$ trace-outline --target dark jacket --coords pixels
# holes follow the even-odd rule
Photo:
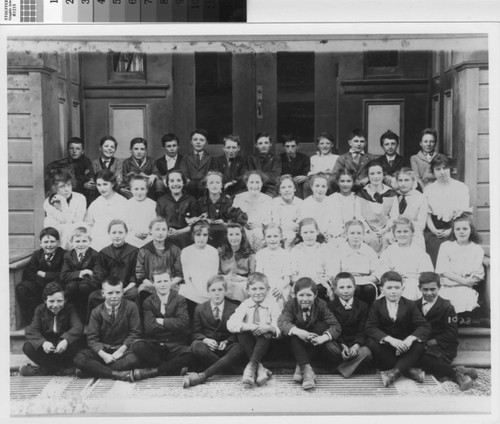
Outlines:
[[[88,347],[97,353],[105,347],[119,347],[124,345],[130,348],[131,344],[141,336],[141,326],[139,313],[136,303],[123,298],[117,312],[113,322],[106,309],[105,302],[93,309],[89,322],[87,336]]]
[[[183,175],[190,180],[199,181],[203,179],[211,168],[212,157],[204,150],[202,158],[199,165],[196,164],[197,160],[194,153],[184,156],[180,164],[180,169]]]
[[[165,155],[163,155],[155,161],[155,174],[160,177],[164,177],[168,173],[167,164],[166,160]],[[171,169],[179,169],[183,156],[179,154],[178,153],[176,161],[173,168]]]
[[[366,336],[373,339],[379,343],[385,336],[391,336],[398,339],[403,340],[410,335],[417,337],[420,341],[425,342],[431,333],[431,327],[419,311],[414,302],[403,297],[399,300],[399,304],[397,313],[397,317],[394,322],[389,315],[386,303],[386,298],[383,297],[376,300],[371,306],[366,323]]]
[[[236,334],[230,333],[226,325],[229,318],[234,312],[236,310],[237,306],[225,299],[223,312],[219,321],[215,320],[211,306],[210,301],[205,302],[196,306],[194,314],[191,341],[202,340],[205,338],[211,338],[219,343],[226,340],[230,343],[236,342]]]
[[[274,192],[277,186],[279,177],[282,171],[282,166],[280,157],[269,154],[265,155],[261,154],[257,154],[249,157],[247,161],[247,166],[248,170],[259,170],[266,175],[269,180],[264,184],[264,188],[261,190],[265,193],[269,193]]]
[[[189,320],[186,301],[184,297],[179,295],[177,291],[171,290],[169,295],[164,314],[160,312],[161,304],[158,295],[152,295],[145,299],[143,305],[144,316],[143,320],[144,330],[144,337],[148,339],[160,342],[175,342],[188,345],[190,337]],[[163,323],[159,324],[156,320],[158,318],[163,318]]]
[[[393,175],[404,167],[410,167],[409,161],[402,156],[398,154],[395,155],[395,158],[391,166],[388,161],[385,154],[378,157],[372,161],[381,165],[383,169],[385,175],[395,176]]]
[[[424,317],[429,323],[431,327],[431,333],[427,341],[427,348],[426,353],[437,357],[444,357],[450,362],[457,356],[458,339],[457,316],[454,308],[449,301],[438,296],[436,302]],[[415,302],[419,311],[422,312],[422,298]]]
[[[336,296],[333,301],[329,304],[330,309],[338,320],[342,328],[342,331],[338,341],[350,347],[356,343],[361,346],[366,344],[365,331],[365,325],[368,312],[368,308],[367,304],[357,298],[353,298],[352,309],[350,310],[346,310],[339,299]]]
[[[64,169],[72,175],[74,179],[73,191],[86,195],[88,194],[88,190],[84,189],[84,184],[94,178],[95,176],[91,160],[83,154],[78,160],[74,160],[69,156],[59,160],[52,162],[47,166],[46,177],[48,179],[59,171]]]
[[[93,284],[96,288],[100,288],[104,275],[104,273],[98,252],[89,247],[85,254],[83,261],[79,263],[76,251],[73,249],[65,253],[63,266],[60,275],[60,280],[65,284],[73,280],[77,280],[81,279],[79,275],[81,270],[88,269],[93,271],[94,275],[90,277],[86,275],[83,279]]]
[[[48,283],[54,281],[58,281],[60,277],[60,273],[62,268],[66,251],[59,246],[55,251],[52,259],[50,265],[46,262],[43,249],[39,249],[33,252],[29,262],[23,271],[22,280],[27,281],[34,281],[41,285],[45,286]],[[38,270],[46,273],[45,277],[41,277],[37,275]]]
[[[222,195],[216,203],[211,202],[209,195],[206,195],[198,200],[195,205],[194,215],[199,216],[204,213],[206,213],[208,218],[214,220],[221,219],[226,223],[230,221],[245,226],[248,220],[247,214],[243,212],[240,208],[236,208],[232,206],[232,198],[226,195]]]
[[[179,229],[184,228],[188,225],[186,221],[186,217],[195,217],[195,210],[196,198],[184,193],[178,201],[174,199],[170,192],[167,192],[158,199],[156,207],[156,214],[166,219],[169,228]]]
[[[341,327],[338,321],[328,307],[327,303],[323,299],[316,298],[311,308],[310,317],[307,321],[304,321],[302,310],[295,298],[287,301],[281,314],[278,319],[278,326],[282,333],[286,336],[294,326],[320,335],[327,331],[335,341],[341,335]]]
[[[299,152],[297,152],[295,157],[291,161],[285,153],[280,153],[280,158],[282,167],[281,175],[289,174],[293,177],[301,175],[303,176],[307,176],[310,170],[310,160],[309,156]]]
[[[66,303],[62,310],[55,316],[44,304],[39,304],[35,310],[32,322],[25,330],[26,340],[37,350],[46,340],[56,345],[60,340],[65,339],[70,344],[79,340],[83,334],[83,326],[73,305]],[[53,330],[54,317],[56,317],[57,331],[55,334]]]
[[[353,171],[355,175],[355,184],[359,184],[359,181],[367,177],[368,171],[368,167],[369,163],[375,159],[375,156],[369,153],[365,153],[360,157],[358,165],[355,163],[352,156],[352,153],[348,152],[339,156],[335,164],[333,171],[333,178],[336,179],[338,174],[340,170],[344,168],[349,169]]]
[[[217,157],[213,158],[210,170],[216,171],[221,173],[223,177],[223,185],[232,181],[236,181],[235,185],[229,188],[228,192],[232,195],[245,191],[246,187],[243,181],[243,177],[247,169],[245,160],[240,156],[236,156],[229,164],[225,154]]]
[[[179,277],[183,278],[182,268],[180,258],[181,251],[177,246],[165,240],[165,251],[160,256],[154,246],[154,242],[152,241],[142,247],[138,252],[135,271],[137,284],[141,284],[145,278],[152,281],[152,272],[155,268],[166,267],[171,278]]]
[[[124,243],[121,247],[116,247],[112,244],[102,249],[99,254],[104,274],[103,279],[113,274],[119,277],[124,284],[124,288],[129,283],[136,283],[136,278],[135,271],[138,252],[138,248],[127,243]]]

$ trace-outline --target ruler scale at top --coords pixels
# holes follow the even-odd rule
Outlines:
[[[7,23],[128,23],[201,22],[246,21],[247,0],[0,0],[0,4],[3,4],[3,12],[0,16],[0,22]],[[244,17],[235,20],[234,16]]]

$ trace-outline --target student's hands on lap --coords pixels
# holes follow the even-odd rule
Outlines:
[[[408,348],[404,341],[389,336],[387,337],[386,337],[385,341],[395,348],[398,355],[407,351],[409,349]]]
[[[217,342],[213,339],[209,338],[205,338],[202,340],[204,344],[208,346],[209,349],[213,351],[219,348],[219,346]]]
[[[305,330],[295,327],[293,331],[293,335],[297,336],[300,339],[306,342],[309,342],[313,336],[313,334]]]
[[[42,347],[45,353],[52,353],[55,349],[54,345],[50,342],[49,341],[45,341],[42,345]]]
[[[218,347],[218,350],[226,350],[228,345],[228,341],[226,340],[225,340],[221,342],[220,343]]]
[[[163,324],[164,319],[162,318],[156,318],[156,322],[160,325],[164,325]]]
[[[258,325],[256,329],[253,332],[254,335],[259,336],[267,336],[268,334],[270,335],[269,339],[274,333],[274,327],[270,325]]]
[[[85,270],[80,271],[80,278],[82,278],[86,276],[92,277],[94,274],[92,270],[88,269],[83,269]]]
[[[118,360],[119,359],[123,356],[124,352],[122,349],[118,349],[111,355],[114,361]]]
[[[103,361],[107,364],[111,363],[115,361],[115,358],[110,354],[101,350],[99,353],[99,355]]]
[[[42,277],[40,278],[45,278],[46,274],[44,271],[37,271],[37,276]]]
[[[58,354],[66,351],[68,344],[67,340],[65,339],[64,339],[60,341],[55,348],[55,349],[54,353]]]
[[[321,345],[330,340],[328,336],[325,334],[324,334],[320,336],[318,335],[313,335],[310,340],[311,344],[315,345],[313,346],[317,346]]]

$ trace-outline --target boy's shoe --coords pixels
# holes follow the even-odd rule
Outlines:
[[[459,372],[456,372],[454,380],[459,386],[460,391],[465,391],[470,389],[471,388],[473,384],[473,380],[472,379],[469,375],[465,375]]]
[[[133,381],[137,381],[155,377],[158,376],[158,368],[145,368],[141,369],[134,369],[132,372]]]
[[[133,371],[114,371],[113,369],[112,374],[112,378],[116,380],[131,382],[134,382],[134,378]]]
[[[300,365],[298,364],[297,363],[293,377],[293,381],[298,383],[302,383],[303,379],[303,377]]]
[[[478,373],[476,369],[471,367],[459,366],[458,366],[453,369],[457,372],[463,374],[472,378],[473,379],[477,379],[478,377]]]
[[[192,372],[194,373],[188,373],[184,376],[183,383],[183,388],[187,388],[201,384],[205,383],[207,380],[205,373],[196,373]]]
[[[265,368],[261,363],[259,363],[257,369],[256,385],[260,386],[266,383],[270,376],[267,372],[271,372]]]
[[[35,367],[30,364],[25,364],[27,365],[22,365],[19,369],[19,373],[23,376],[29,377],[34,376],[40,376],[47,375],[47,373],[45,369],[39,367]]]
[[[182,367],[180,371],[180,376],[184,376],[188,374],[188,372],[189,368],[187,367]]]
[[[425,376],[425,372],[421,369],[420,368],[412,367],[413,368],[409,368],[406,374],[406,376],[415,381],[419,383],[424,383]]]
[[[242,382],[244,386],[244,387],[249,388],[254,387],[255,383],[255,377],[257,369],[257,365],[253,362],[249,362],[245,368],[245,369],[243,373]]]
[[[77,368],[75,371],[75,376],[78,378],[84,379],[88,378],[92,378],[91,376],[86,373],[82,370]]]
[[[315,388],[316,384],[316,376],[310,364],[305,364],[307,365],[303,365],[301,370],[303,375],[302,388],[305,390],[310,390]]]
[[[381,377],[384,387],[387,387],[394,383],[400,376],[401,375],[400,371],[396,368],[393,368],[393,369],[385,371],[381,371]]]

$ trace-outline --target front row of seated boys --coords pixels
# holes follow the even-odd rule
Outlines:
[[[142,320],[136,303],[124,298],[123,283],[118,277],[107,277],[101,286],[104,302],[92,310],[87,335],[87,348],[82,348],[83,326],[74,307],[66,301],[63,288],[57,283],[48,283],[43,292],[44,303],[37,307],[32,323],[27,329],[23,352],[40,367],[25,365],[20,368],[21,375],[68,374],[73,361],[79,376],[107,378],[131,382],[162,375],[184,375],[183,388],[205,383],[214,374],[239,373],[246,362],[241,383],[246,387],[264,385],[273,373],[262,365],[262,361],[271,345],[288,346],[297,363],[293,379],[307,391],[316,386],[316,376],[312,365],[318,358],[332,370],[336,368],[344,377],[349,377],[357,370],[370,368],[371,363],[380,370],[383,385],[387,387],[402,375],[422,383],[426,372],[455,381],[463,391],[469,389],[478,373],[472,368],[450,366],[457,352],[457,319],[452,304],[438,296],[440,285],[439,275],[432,272],[421,273],[418,286],[424,297],[415,302],[402,298],[403,284],[401,276],[392,270],[381,276],[382,296],[374,302],[369,310],[366,304],[354,297],[355,285],[354,277],[348,273],[339,273],[334,281],[336,298],[328,304],[317,296],[317,286],[311,278],[303,277],[294,284],[294,297],[288,301],[282,312],[270,292],[269,282],[264,274],[256,272],[249,276],[247,286],[249,297],[238,306],[224,298],[228,287],[222,275],[209,278],[207,289],[210,300],[196,307],[191,332],[186,300],[178,293],[165,267],[153,271],[154,293],[143,301]]]

